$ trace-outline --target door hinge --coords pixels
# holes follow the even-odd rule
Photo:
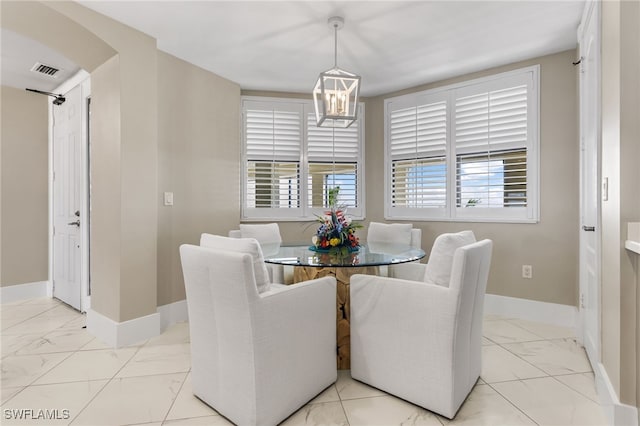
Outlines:
[[[581,309],[585,309],[584,297],[584,293],[581,293],[580,296],[580,305]]]

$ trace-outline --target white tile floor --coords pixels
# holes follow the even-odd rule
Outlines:
[[[160,336],[130,347],[113,351],[83,329],[84,317],[59,302],[47,298],[1,305],[2,324],[1,399],[0,421],[3,425],[18,424],[129,425],[226,425],[230,423],[192,395],[190,381],[190,353],[188,323],[175,324]],[[574,340],[572,330],[533,322],[488,316],[484,321],[483,376],[453,421],[447,419],[351,379],[349,371],[340,371],[337,382],[286,420],[283,425],[492,425],[606,425],[594,386],[594,377],[584,351]],[[59,420],[18,421],[8,418],[14,409],[42,409],[57,410]]]

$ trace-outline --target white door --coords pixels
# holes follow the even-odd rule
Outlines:
[[[600,184],[600,168],[599,161],[600,139],[600,55],[599,24],[599,3],[590,1],[590,11],[585,14],[585,19],[581,26],[582,31],[579,35],[580,67],[580,126],[581,148],[581,219],[580,242],[580,313],[583,344],[595,371],[596,365],[600,359]]]
[[[53,120],[52,133],[53,147],[52,151],[53,177],[52,207],[53,217],[52,271],[53,285],[53,296],[81,311],[82,271],[82,252],[84,248],[82,242],[81,224],[84,219],[81,214],[86,210],[82,208],[82,146],[83,140],[82,93],[81,86],[77,86],[65,94],[66,102],[58,106],[53,106]]]

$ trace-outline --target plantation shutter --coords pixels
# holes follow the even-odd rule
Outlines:
[[[400,102],[390,105],[388,124],[389,156],[391,160],[391,206],[411,208],[446,208],[446,192],[447,170],[446,166],[447,114],[447,101],[442,96],[414,97],[408,102]]]
[[[302,109],[301,105],[273,102],[245,102],[243,105],[246,167],[245,206],[249,208],[264,209],[300,209],[300,166],[302,131]]]
[[[527,159],[530,133],[529,128],[529,99],[532,88],[532,76],[529,73],[460,89],[455,92],[454,142],[456,159],[457,207],[527,207]]]
[[[307,157],[309,165],[309,205],[315,207],[327,207],[328,199],[328,189],[339,186],[339,204],[354,207],[358,207],[357,181],[360,152],[360,126],[358,121],[347,128],[317,127],[314,113],[307,113]],[[320,181],[322,181],[322,197],[319,196]]]

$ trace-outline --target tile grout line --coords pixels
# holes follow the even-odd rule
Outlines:
[[[346,421],[346,425],[349,426],[350,426],[350,423],[348,415],[347,415],[345,407],[344,407],[342,399],[341,400],[339,393],[339,399],[340,405],[342,409],[343,414]]]
[[[93,397],[89,399],[85,405],[81,408],[79,410],[77,414],[67,424],[70,425],[82,414],[89,404],[94,401],[97,397],[105,388],[111,381],[111,379],[99,379],[101,380],[105,380],[105,382],[101,388],[97,391]],[[92,381],[88,381],[86,382],[90,382]]]
[[[498,344],[499,347],[505,350],[510,354],[534,368],[539,371],[545,374],[545,376],[532,377],[532,378],[549,377],[550,375],[549,373],[518,355],[518,354],[514,353],[500,344]],[[513,381],[524,380],[526,379],[519,378],[518,379],[502,381],[498,382],[491,382],[494,383],[500,383]],[[488,384],[490,383],[488,382],[483,378],[483,382],[484,381]],[[482,379],[482,374],[481,377]]]
[[[577,393],[587,399],[587,400],[596,404],[600,407],[602,407],[598,401],[595,401],[580,391],[574,388],[563,382],[557,378],[559,376],[549,376],[551,377],[558,382],[572,391]],[[568,375],[559,375],[562,376],[567,376],[571,374],[566,374]],[[574,373],[577,374],[585,374],[583,373]]]
[[[533,422],[534,424],[539,426],[539,423],[538,423],[519,407],[490,384],[488,384],[496,393],[508,403],[521,413],[527,418]],[[521,382],[523,381],[521,380],[517,380]]]
[[[163,424],[167,419],[168,415],[171,411],[174,406],[177,399],[180,393],[185,385],[187,379],[191,371],[191,367],[186,373],[182,382],[171,403],[161,422]]]
[[[551,374],[547,372],[547,371],[527,360],[518,354],[513,352],[508,348],[503,346],[503,344],[498,344],[501,348],[505,350],[519,359],[528,364],[547,375],[547,376],[551,376]],[[529,341],[532,342],[540,342],[549,341],[549,339],[545,339],[543,340]],[[514,342],[517,343],[529,343],[527,342]],[[506,343],[509,344],[513,344],[511,343]]]
[[[52,306],[36,314],[21,321],[6,328],[1,330],[3,334],[10,330],[10,329],[22,324],[37,317],[58,307],[63,305],[58,305],[56,306]],[[69,322],[73,320],[75,320],[75,318],[72,319],[64,323],[60,326],[61,327]],[[57,327],[54,329],[50,331],[52,331],[58,328],[60,327]],[[42,336],[46,335],[48,332],[42,335]],[[29,334],[31,333],[27,333],[25,334]]]
[[[505,347],[501,344],[498,345],[523,361],[531,365],[539,370],[543,372],[550,377],[555,375],[549,372],[527,360],[520,355],[516,353],[508,349],[510,348]],[[552,340],[565,340],[564,338],[562,339],[548,339],[540,341],[520,342],[519,343],[547,342],[548,342],[557,347],[563,350],[562,346],[555,344]],[[589,364],[590,371],[574,371],[571,373],[565,373],[568,374],[580,374],[584,373],[593,372]],[[509,345],[514,343],[506,343]],[[576,343],[578,342],[574,339],[573,339]]]
[[[127,362],[126,362],[114,373],[112,377],[106,380],[106,382],[100,390],[96,392],[96,394],[80,409],[78,413],[69,424],[69,425],[75,421],[87,408],[101,393],[113,380],[118,373],[131,361],[139,349],[137,347],[136,351]],[[104,380],[106,379],[101,379]]]

